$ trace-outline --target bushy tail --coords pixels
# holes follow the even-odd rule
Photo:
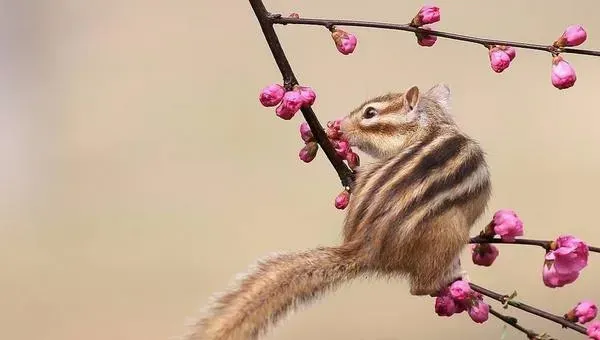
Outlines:
[[[254,340],[265,333],[268,328],[302,303],[309,303],[320,295],[344,282],[355,278],[365,270],[358,264],[355,248],[349,245],[344,245],[339,247],[323,247],[299,253],[282,254],[260,261],[254,271],[242,279],[237,288],[217,298],[207,315],[194,325],[191,334],[186,337],[187,340]]]

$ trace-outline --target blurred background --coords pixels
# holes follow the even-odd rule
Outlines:
[[[338,178],[321,151],[314,162],[305,165],[297,156],[302,144],[298,131],[301,115],[284,122],[257,101],[261,87],[282,80],[248,1],[168,0],[8,1],[0,1],[0,273],[0,338],[18,340],[169,339],[187,332],[186,323],[194,320],[211,295],[226,288],[236,274],[270,252],[301,250],[340,242],[343,213],[333,208],[333,199],[341,189]],[[425,89],[440,81],[451,85],[453,110],[459,124],[486,149],[495,189],[489,210],[473,232],[484,226],[497,208],[514,208],[524,220],[527,237],[546,239],[568,232],[599,246],[600,238],[595,219],[600,185],[600,130],[597,104],[600,58],[566,55],[579,74],[575,87],[561,92],[550,85],[550,55],[519,49],[512,65],[500,75],[491,71],[486,50],[481,46],[441,39],[431,48],[420,47],[411,33],[349,28],[359,39],[355,53],[345,57],[336,51],[328,31],[320,27],[277,26],[281,42],[300,81],[318,91],[314,108],[323,123],[349,112],[355,105],[372,96],[417,85]],[[465,313],[448,319],[435,316],[432,298],[411,297],[404,282],[356,281],[293,316],[269,333],[267,339],[336,339],[359,340],[500,338],[503,325],[492,317],[483,325],[474,324]],[[530,0],[460,2],[439,0],[443,18],[435,28],[486,37],[551,44],[569,24],[583,24],[590,36],[582,48],[600,49],[600,26],[597,0],[581,0],[567,11],[563,2]],[[463,259],[473,281],[502,293],[518,289],[519,299],[561,315],[583,298],[600,300],[596,282],[600,274],[600,258],[594,255],[578,282],[556,291],[544,287],[541,278],[543,251],[532,247],[503,246],[492,268],[474,267],[466,250]],[[301,16],[408,22],[423,3],[419,1],[264,0],[268,10],[285,14],[297,11]],[[524,325],[566,340],[578,338],[577,334],[511,309]],[[509,328],[506,339],[524,338]]]

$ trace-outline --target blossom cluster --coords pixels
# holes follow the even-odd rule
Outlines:
[[[435,302],[435,311],[437,315],[447,317],[467,311],[471,319],[477,323],[482,323],[488,320],[489,314],[489,305],[483,301],[483,298],[481,294],[472,290],[468,282],[464,280],[458,280],[442,290],[437,296]]]
[[[277,106],[275,110],[277,116],[285,120],[289,120],[294,117],[297,112],[303,107],[309,107],[316,101],[316,94],[310,87],[297,85],[291,90],[286,90],[281,84],[272,84],[262,89],[259,95],[259,100],[262,105],[266,107],[270,107]]]

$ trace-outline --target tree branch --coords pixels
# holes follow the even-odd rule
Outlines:
[[[499,238],[490,238],[482,236],[476,236],[471,238],[469,243],[474,244],[483,244],[487,243],[504,244],[509,244],[530,245],[537,246],[541,247],[546,250],[550,250],[550,245],[552,241],[545,240],[525,239],[520,239],[518,238],[513,241],[505,241]],[[588,246],[589,251],[592,252],[600,253],[600,247]]]
[[[600,51],[566,48],[559,49],[551,45],[544,45],[482,38],[434,30],[427,30],[406,24],[398,24],[379,22],[375,22],[338,19],[291,18],[289,17],[284,17],[279,14],[271,14],[270,17],[273,23],[285,25],[289,24],[306,25],[314,25],[323,26],[328,28],[336,25],[341,26],[350,26],[405,31],[437,36],[442,38],[478,44],[485,46],[498,45],[510,46],[519,48],[544,51],[551,53],[568,53],[595,56],[600,56]]]
[[[498,312],[490,306],[489,311],[492,315],[509,325],[518,330],[526,335],[528,339],[540,339],[541,335],[534,331],[525,328],[518,324],[518,320],[514,317],[505,315]],[[547,338],[549,340],[553,338]]]

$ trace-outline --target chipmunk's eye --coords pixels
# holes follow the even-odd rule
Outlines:
[[[369,119],[377,115],[377,110],[371,107],[367,107],[363,113],[363,118],[365,119]]]

